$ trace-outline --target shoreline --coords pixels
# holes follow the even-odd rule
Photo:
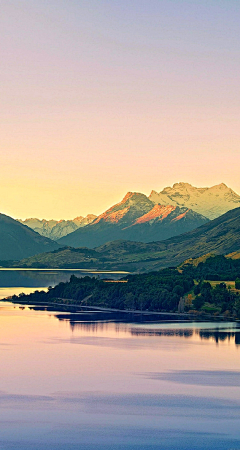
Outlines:
[[[56,306],[65,308],[65,312],[71,313],[70,308],[78,309],[80,310],[75,312],[81,312],[91,310],[92,312],[115,313],[130,315],[141,316],[156,316],[171,317],[176,319],[175,321],[181,321],[176,318],[185,318],[184,322],[190,322],[194,321],[201,322],[229,322],[240,323],[240,319],[232,317],[227,318],[221,315],[217,316],[208,315],[204,314],[183,313],[173,312],[169,312],[161,311],[163,312],[151,311],[129,310],[116,309],[112,308],[103,307],[92,305],[84,305],[71,303],[57,302],[28,302],[24,301],[22,302],[17,299],[16,301],[11,298],[7,298],[3,299],[0,299],[0,303],[8,302],[14,304],[23,306],[50,307],[54,307]],[[73,299],[64,299],[62,300],[69,301]],[[172,320],[167,320],[170,322],[175,322]]]
[[[38,268],[25,267],[27,268],[21,267],[1,267],[0,265],[0,271],[65,271],[78,272],[104,274],[104,273],[109,274],[130,274],[130,272],[128,271],[108,270],[103,270],[105,269],[100,270],[92,268],[88,269],[78,268]]]

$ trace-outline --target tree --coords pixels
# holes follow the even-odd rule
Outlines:
[[[234,312],[237,318],[240,318],[240,301],[238,298],[235,302],[234,307]]]
[[[187,298],[185,300],[185,305],[189,307],[193,306],[192,305],[193,298],[192,294],[188,294]]]
[[[200,283],[196,285],[195,284],[194,291],[195,296],[196,295],[200,294],[201,290],[200,287]]]
[[[130,293],[126,293],[125,296],[124,304],[125,308],[129,310],[133,310],[134,308],[134,296],[132,292],[128,292]]]
[[[194,305],[195,309],[199,310],[203,305],[205,303],[204,298],[200,295],[198,296],[196,296],[193,303],[194,303]]]
[[[183,297],[181,297],[179,302],[178,305],[178,313],[183,313],[184,311],[185,301]]]
[[[240,289],[240,278],[237,278],[235,281],[235,287],[236,289]]]

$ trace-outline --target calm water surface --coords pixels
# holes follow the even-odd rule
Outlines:
[[[79,277],[88,276],[93,276],[101,278],[107,278],[118,279],[123,277],[127,275],[127,272],[123,272],[89,271],[82,269],[77,269],[73,270],[69,269],[6,269],[0,267],[0,288],[22,288],[23,292],[27,292],[23,288],[32,288],[33,292],[37,288],[42,287],[47,288],[49,285],[54,286],[60,282],[64,282],[69,281],[71,274]]]
[[[49,311],[45,308],[31,308],[0,302],[0,350],[1,354],[0,377],[0,450],[55,450],[98,449],[102,450],[209,449],[240,449],[240,327],[235,323],[150,323],[112,322],[111,316],[95,313],[99,319],[92,321],[92,313]]]
[[[29,294],[37,290],[43,290],[47,291],[48,286],[54,286],[60,282],[65,282],[69,281],[71,275],[73,274],[78,277],[82,277],[87,276],[114,279],[119,279],[127,275],[127,272],[122,272],[118,271],[114,272],[98,271],[89,271],[82,269],[77,269],[75,270],[69,269],[13,269],[0,268],[0,300],[13,295],[18,295],[21,293]]]

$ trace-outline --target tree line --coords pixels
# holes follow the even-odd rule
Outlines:
[[[175,269],[165,269],[161,271],[148,273],[144,274],[129,275],[118,282],[107,282],[94,277],[87,276],[79,278],[72,274],[69,282],[64,283],[62,282],[54,287],[49,287],[48,292],[38,291],[28,295],[13,296],[14,301],[20,300],[29,303],[39,302],[44,303],[61,301],[65,303],[73,304],[98,306],[119,309],[148,311],[176,311],[180,300],[187,292],[193,288],[194,284],[193,278],[180,273]]]
[[[240,296],[238,290],[240,290],[240,260],[232,260],[222,256],[210,257],[196,266],[188,263],[180,268],[170,268],[148,273],[128,275],[117,282],[112,280],[102,280],[98,278],[89,276],[81,277],[71,276],[69,282],[62,282],[54,287],[49,287],[48,292],[38,291],[29,295],[13,296],[13,301],[18,301],[24,303],[55,303],[74,304],[86,306],[95,306],[126,310],[154,311],[159,312],[180,312],[195,311],[217,315],[222,314],[227,317],[240,317]],[[226,281],[235,280],[235,286],[229,285]],[[209,280],[220,281],[212,285]]]

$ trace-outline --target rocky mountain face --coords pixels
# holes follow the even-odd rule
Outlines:
[[[121,202],[113,206],[98,217],[90,214],[85,217],[80,216],[72,220],[50,220],[31,218],[19,222],[24,224],[40,234],[53,240],[59,240],[63,237],[63,243],[75,243],[75,236],[80,245],[86,245],[80,236],[84,236],[87,245],[99,245],[99,237],[102,233],[101,243],[113,238],[119,239],[124,235],[128,239],[134,238],[134,232],[139,233],[139,238],[145,242],[155,239],[164,239],[192,229],[197,226],[201,225],[206,218],[211,220],[240,205],[240,196],[223,183],[209,188],[197,188],[188,183],[181,182],[165,188],[160,192],[152,191],[149,197],[140,193],[128,193]],[[69,237],[65,241],[64,237],[70,235],[86,225],[87,229],[84,233],[80,230],[79,234]],[[183,214],[180,223],[175,219]],[[96,239],[92,236],[93,230],[97,233]],[[115,233],[109,225],[115,225]],[[95,228],[88,228],[89,224],[93,224]],[[129,231],[123,231],[125,227]]]
[[[145,195],[140,193],[129,192],[120,203],[115,205],[99,216],[90,224],[66,236],[58,241],[62,245],[67,245],[75,247],[80,247],[85,246],[92,248],[106,243],[110,241],[122,239],[144,242],[149,242],[155,240],[162,240],[191,230],[207,222],[208,219],[186,207],[181,207],[173,205],[162,205],[156,204],[149,198]]]
[[[0,260],[17,260],[35,255],[39,253],[48,252],[59,248],[60,246],[55,242],[51,240],[40,235],[28,227],[22,224],[8,216],[0,213]]]
[[[227,187],[224,183],[208,188],[196,188],[190,184],[181,182],[173,185],[173,187],[166,187],[160,192],[152,191],[149,197],[151,201],[157,204],[167,205],[171,204],[176,206],[189,208],[198,213],[210,219],[214,219],[231,210],[240,206],[240,196],[231,189]]]
[[[93,221],[98,216],[90,214],[85,217],[80,216],[72,220],[62,220],[58,221],[54,220],[44,220],[46,219],[41,220],[36,218],[30,218],[23,221],[19,219],[19,222],[31,228],[37,232],[41,235],[49,238],[53,240],[57,240],[66,235],[78,229],[87,225]]]

